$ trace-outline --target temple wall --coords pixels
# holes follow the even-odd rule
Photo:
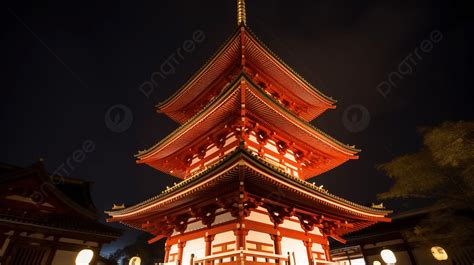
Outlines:
[[[169,256],[169,260],[170,262],[175,261],[177,260],[178,250],[178,246],[177,244],[173,244],[170,249]]]
[[[286,254],[289,253],[292,261],[291,264],[305,265],[309,265],[308,257],[307,255],[306,248],[303,241],[301,240],[290,238],[284,236],[282,239],[281,243],[282,253]]]
[[[270,139],[268,139],[263,147],[265,149],[265,153],[263,157],[266,161],[272,164],[277,167],[283,169],[287,173],[296,177],[299,177],[299,169],[302,165],[296,161],[293,151],[289,149],[282,155],[279,153],[276,142]],[[258,149],[260,144],[257,139],[257,133],[253,130],[249,135],[249,143],[248,148],[253,151],[254,155],[259,153]],[[281,161],[282,157],[285,161],[282,163]]]
[[[225,252],[230,251],[236,250],[236,246],[235,241],[236,243],[236,237],[233,231],[229,231],[217,234],[216,234],[212,243],[212,249],[211,254],[217,254]]]
[[[268,255],[281,255],[292,260],[292,264],[305,265],[309,265],[308,257],[308,253],[312,253],[313,260],[319,260],[323,261],[327,260],[325,253],[325,249],[321,243],[325,240],[319,228],[315,227],[313,230],[306,233],[301,226],[297,217],[291,217],[284,220],[276,229],[266,209],[262,207],[258,207],[242,220],[241,226],[236,222],[236,218],[232,217],[230,213],[221,208],[217,210],[215,220],[209,228],[203,225],[201,220],[191,219],[186,230],[183,235],[175,232],[171,238],[168,244],[172,243],[169,253],[168,261],[173,262],[178,260],[178,242],[185,242],[183,250],[182,259],[183,264],[189,264],[191,260],[192,254],[194,254],[194,260],[205,258],[206,251],[208,246],[210,255],[220,255],[238,250],[237,245],[238,238],[236,232],[239,227],[244,228],[244,246],[242,250],[257,253],[261,252],[263,256],[254,257],[258,259]],[[276,242],[278,236],[280,240],[280,248]],[[206,238],[212,241],[206,244]]]
[[[79,252],[74,251],[58,250],[57,250],[55,254],[52,262],[51,265],[57,265],[74,264],[75,262],[76,257],[78,253]]]
[[[313,259],[318,260],[327,260],[327,258],[325,254],[325,252],[321,244],[317,244],[313,243],[312,247]]]
[[[246,238],[246,248],[247,250],[260,251],[275,254],[275,251],[274,242],[269,234],[250,230],[247,235]]]
[[[268,215],[262,212],[266,211],[264,208],[260,207],[257,208],[258,211],[252,211],[250,215],[245,219],[248,220],[254,221],[273,226],[273,224],[270,219]]]
[[[203,258],[205,255],[205,242],[204,238],[198,238],[196,239],[187,241],[185,246],[183,250],[183,259],[182,264],[190,264],[191,258],[191,257],[194,253],[194,259]]]

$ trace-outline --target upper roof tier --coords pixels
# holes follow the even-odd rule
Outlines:
[[[230,81],[241,72],[245,71],[255,83],[285,105],[291,111],[305,121],[311,121],[329,108],[333,108],[336,101],[322,93],[306,81],[265,46],[245,25],[241,25],[238,29],[206,64],[174,94],[165,101],[157,105],[157,111],[165,114],[175,121],[182,124],[199,112],[210,100],[219,94]]]

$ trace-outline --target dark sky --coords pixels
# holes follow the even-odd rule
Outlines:
[[[74,163],[69,176],[94,181],[93,200],[100,211],[110,209],[113,203],[136,203],[154,195],[177,180],[143,165],[136,165],[133,155],[155,143],[176,128],[177,124],[154,111],[154,105],[168,97],[192,75],[235,30],[235,0],[168,1],[57,1],[11,2],[2,8],[3,31],[1,36],[2,56],[0,161],[26,167],[43,157],[50,173],[70,159],[86,140],[95,142],[95,149],[80,163]],[[375,165],[388,161],[397,155],[416,151],[421,142],[415,127],[436,125],[445,120],[469,120],[473,118],[472,95],[472,65],[473,25],[471,9],[462,1],[381,1],[247,0],[249,26],[275,53],[324,93],[338,100],[337,109],[328,111],[312,123],[344,143],[354,144],[363,150],[359,160],[351,161],[315,179],[335,194],[362,204],[375,201],[375,195],[390,188],[391,180],[375,169]],[[149,99],[139,89],[162,64],[198,30],[205,32],[206,39],[175,65],[175,72],[158,81],[158,86]],[[134,120],[128,129],[119,133],[111,131],[105,124],[107,110],[119,103],[129,108]],[[390,92],[383,96],[377,88],[387,91],[391,79]],[[105,249],[110,251],[121,242]]]

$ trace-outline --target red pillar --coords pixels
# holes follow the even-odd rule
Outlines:
[[[206,256],[210,256],[212,253],[212,242],[214,239],[215,235],[206,235],[205,238],[206,245],[205,248],[205,254]]]
[[[330,254],[329,242],[325,243],[327,244],[322,245],[323,248],[325,253],[325,257],[327,261],[331,261],[332,260]]]
[[[312,249],[313,241],[312,243],[310,238],[308,241],[304,241],[304,244],[306,248],[308,260],[310,265],[313,265],[314,264],[313,260],[313,256]]]
[[[186,244],[186,242],[178,242],[178,261],[180,265],[182,265],[183,250]]]
[[[275,254],[280,255],[282,254],[281,245],[282,236],[278,235],[271,235],[271,237],[274,242],[274,244]]]
[[[169,262],[169,256],[171,248],[171,245],[166,245],[165,248],[165,255],[164,260],[165,264],[167,262]]]
[[[239,228],[235,230],[234,229],[234,234],[236,237],[236,250],[245,249],[245,242],[246,242],[245,238],[248,233],[248,231],[247,229]]]

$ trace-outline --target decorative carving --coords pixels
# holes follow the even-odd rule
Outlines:
[[[223,148],[226,142],[226,138],[227,134],[226,133],[222,133],[218,135],[216,141],[216,147],[220,149]]]
[[[294,153],[295,157],[298,162],[301,162],[302,158],[303,160],[304,154],[303,152],[299,150],[295,150]]]
[[[313,217],[309,215],[302,214],[298,214],[297,216],[300,222],[300,224],[303,230],[307,231],[305,232],[311,231],[313,230],[315,225],[316,225],[317,220]]]
[[[248,217],[253,209],[255,209],[262,204],[261,200],[260,199],[248,198],[243,202],[242,212],[243,216]]]
[[[189,218],[191,218],[191,214],[187,213],[177,216],[176,219],[174,221],[174,227],[176,231],[182,234],[186,230],[188,223]]]
[[[232,216],[236,218],[240,217],[239,211],[240,213],[240,211],[238,198],[234,197],[229,197],[231,198],[217,199],[217,201],[219,205],[220,206],[231,213]]]
[[[203,159],[205,156],[207,151],[207,147],[208,146],[205,145],[201,146],[198,150],[198,157],[199,159]]]
[[[277,147],[278,151],[281,155],[284,155],[286,153],[288,146],[284,141],[279,140],[277,143]]]
[[[264,131],[262,130],[258,130],[256,134],[257,134],[257,141],[261,144],[265,144],[266,142],[269,138],[268,134]]]
[[[208,227],[208,228],[212,225],[215,220],[216,215],[216,211],[220,208],[219,205],[215,204],[211,204],[196,210],[192,210],[193,215],[197,218],[201,219],[202,223]]]
[[[188,154],[188,156],[187,154],[184,158],[184,162],[186,166],[190,166],[192,162],[193,158],[193,156]]]
[[[277,226],[281,224],[282,224],[285,218],[291,217],[294,213],[294,211],[292,207],[281,207],[269,204],[266,204],[262,207],[266,208],[269,214],[271,220],[274,224],[275,228],[279,227]]]

